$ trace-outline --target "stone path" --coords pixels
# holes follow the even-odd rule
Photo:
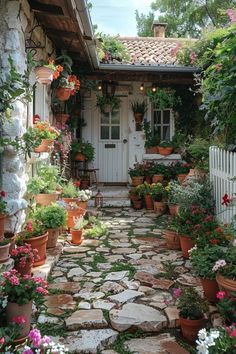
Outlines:
[[[162,231],[168,221],[168,216],[157,218],[155,214],[146,211],[135,211],[129,208],[108,208],[103,210],[102,219],[109,229],[109,234],[98,239],[86,239],[81,246],[72,246],[66,242],[62,255],[51,273],[50,280],[50,294],[47,299],[45,309],[41,311],[38,321],[39,328],[47,334],[54,335],[56,339],[67,345],[70,351],[76,353],[114,354],[118,353],[127,354],[131,353],[142,354],[186,354],[190,352],[180,346],[173,335],[178,332],[178,310],[173,304],[171,288],[176,287],[181,284],[200,287],[198,280],[190,272],[190,262],[183,259],[180,251],[171,251],[166,249]]]

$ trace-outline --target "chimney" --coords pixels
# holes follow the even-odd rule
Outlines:
[[[161,23],[157,21],[154,21],[152,25],[152,29],[154,30],[154,37],[163,38],[165,38],[165,32],[167,25],[167,23]]]

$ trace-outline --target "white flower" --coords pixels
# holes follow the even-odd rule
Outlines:
[[[200,354],[209,354],[209,351],[207,346],[205,342],[203,341],[198,341],[197,339],[196,343],[198,344],[196,348],[197,349],[197,353]]]
[[[198,333],[198,338],[201,340],[205,340],[207,336],[207,332],[205,328],[201,329]]]
[[[210,333],[212,338],[216,339],[220,336],[220,332],[217,330],[211,330],[211,332]]]
[[[218,260],[220,261],[216,261],[215,264],[212,269],[214,271],[218,271],[218,269],[225,266],[226,265],[226,261],[224,260]]]

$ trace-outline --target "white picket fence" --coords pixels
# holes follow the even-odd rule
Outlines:
[[[236,153],[231,152],[212,146],[209,150],[210,179],[213,185],[214,197],[215,201],[217,218],[224,223],[228,223],[232,221],[234,215],[236,215],[236,205],[230,205],[227,207],[224,205],[222,205],[222,197],[227,193],[229,197],[236,196],[236,182],[232,181],[232,177],[236,177]]]

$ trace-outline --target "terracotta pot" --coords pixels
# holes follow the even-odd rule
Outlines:
[[[44,235],[36,237],[34,237],[23,240],[24,243],[27,243],[31,245],[32,249],[37,249],[38,251],[38,253],[39,259],[34,262],[33,267],[39,266],[44,264],[46,259],[46,246],[48,238],[48,233],[47,231]]]
[[[157,154],[158,152],[158,147],[156,146],[154,147],[152,147],[146,148],[146,153],[149,154]]]
[[[60,234],[61,229],[59,228],[54,228],[52,229],[47,229],[48,234],[48,238],[46,246],[47,250],[49,248],[55,248],[57,243],[57,240]]]
[[[142,209],[142,200],[134,200],[133,203],[133,208],[137,210]]]
[[[41,143],[38,147],[34,149],[34,152],[38,153],[45,152],[50,152],[52,150],[53,146],[54,140],[50,139],[42,139]]]
[[[200,278],[201,283],[203,288],[204,294],[204,295],[210,302],[215,303],[217,302],[216,294],[219,290],[219,288],[216,279],[210,279]]]
[[[160,153],[161,155],[166,156],[170,155],[173,151],[173,147],[164,147],[166,148],[158,146],[159,155]]]
[[[77,205],[78,199],[79,198],[68,198],[70,197],[66,198],[68,197],[64,198],[63,196],[62,200],[66,203],[68,204],[71,203],[76,203]]]
[[[62,87],[58,87],[55,91],[55,94],[60,101],[67,101],[70,97],[71,93],[71,89],[69,88]]]
[[[36,80],[40,83],[46,85],[51,83],[53,79],[54,70],[48,67],[42,66],[43,67],[39,67],[35,68]]]
[[[67,226],[69,229],[74,227],[74,218],[79,217],[85,213],[84,209],[80,208],[76,208],[78,209],[68,210],[67,211],[67,216],[68,214],[67,221]]]
[[[170,214],[171,215],[173,216],[178,215],[179,209],[179,205],[169,204],[168,206]]]
[[[182,184],[185,180],[188,174],[178,174],[177,177],[180,184]]]
[[[3,240],[4,236],[4,230],[6,215],[4,214],[0,214],[0,241]]]
[[[74,160],[77,161],[85,161],[86,159],[85,155],[79,152],[75,155]]]
[[[28,263],[27,261],[25,267],[21,267],[19,263],[20,262],[15,262],[14,267],[18,272],[21,276],[27,275],[31,275],[33,266],[33,263],[32,263],[28,261]]]
[[[9,254],[15,247],[16,240],[16,236],[15,234],[10,232],[6,232],[5,234],[4,232],[4,238],[9,239],[10,241],[10,245]]]
[[[77,245],[81,244],[82,240],[83,230],[76,230],[72,229],[70,230],[71,234],[71,241],[73,244],[77,244]]]
[[[90,185],[90,180],[89,179],[83,180],[82,178],[81,182],[80,187],[81,190],[88,189],[88,188]]]
[[[154,206],[154,210],[157,215],[160,216],[164,214],[166,210],[166,204],[162,202],[153,201],[155,202],[153,202]]]
[[[181,248],[183,257],[185,258],[189,258],[189,254],[188,252],[193,246],[194,248],[194,241],[188,236],[183,235],[179,235]]]
[[[143,114],[141,113],[136,112],[135,114],[134,112],[134,116],[136,124],[137,124],[141,125],[143,121]]]
[[[164,230],[164,234],[163,232],[166,242],[168,250],[169,249],[175,250],[179,250],[181,249],[180,245],[180,241],[178,233],[174,231],[168,230]]]
[[[52,203],[56,202],[58,199],[58,194],[56,193],[47,194],[45,193],[41,193],[39,194],[34,196],[36,203],[43,206],[47,206],[51,204]]]
[[[216,278],[216,280],[220,289],[225,291],[230,294],[232,292],[236,293],[236,280],[233,280],[229,278],[227,278],[219,273],[217,273]]]
[[[86,201],[77,201],[77,206],[85,210],[85,208],[86,210],[88,206],[88,202]]]
[[[12,318],[20,316],[24,316],[26,323],[22,324],[20,333],[17,339],[23,338],[28,335],[28,334],[30,330],[30,326],[32,310],[32,301],[28,303],[23,305],[18,305],[17,303],[13,303],[9,302],[7,304],[6,310],[6,314],[7,324],[13,323],[12,322]]]
[[[0,247],[0,263],[6,262],[9,258],[9,253],[10,245],[10,241],[8,244],[1,246]]]
[[[152,182],[152,180],[151,176],[147,175],[146,177],[145,175],[145,182],[149,184],[153,183]]]
[[[56,122],[63,124],[67,124],[66,123],[69,118],[69,114],[65,114],[61,113],[60,114],[56,114],[54,115]]]
[[[137,186],[143,183],[144,179],[144,176],[140,176],[136,177],[132,177],[132,186],[136,187]]]
[[[160,174],[157,174],[153,176],[152,179],[152,183],[162,183],[164,178],[164,175]]]
[[[205,318],[203,318],[196,320],[191,320],[180,317],[179,320],[182,333],[184,338],[190,342],[192,343],[195,342],[198,336],[198,334],[199,330],[205,327],[206,322]]]
[[[205,177],[206,174],[204,170],[194,169],[190,169],[189,173],[188,174],[189,177],[192,177],[201,178]]]
[[[146,209],[151,210],[155,209],[154,208],[153,202],[152,198],[150,194],[148,194],[144,196],[146,207]]]

